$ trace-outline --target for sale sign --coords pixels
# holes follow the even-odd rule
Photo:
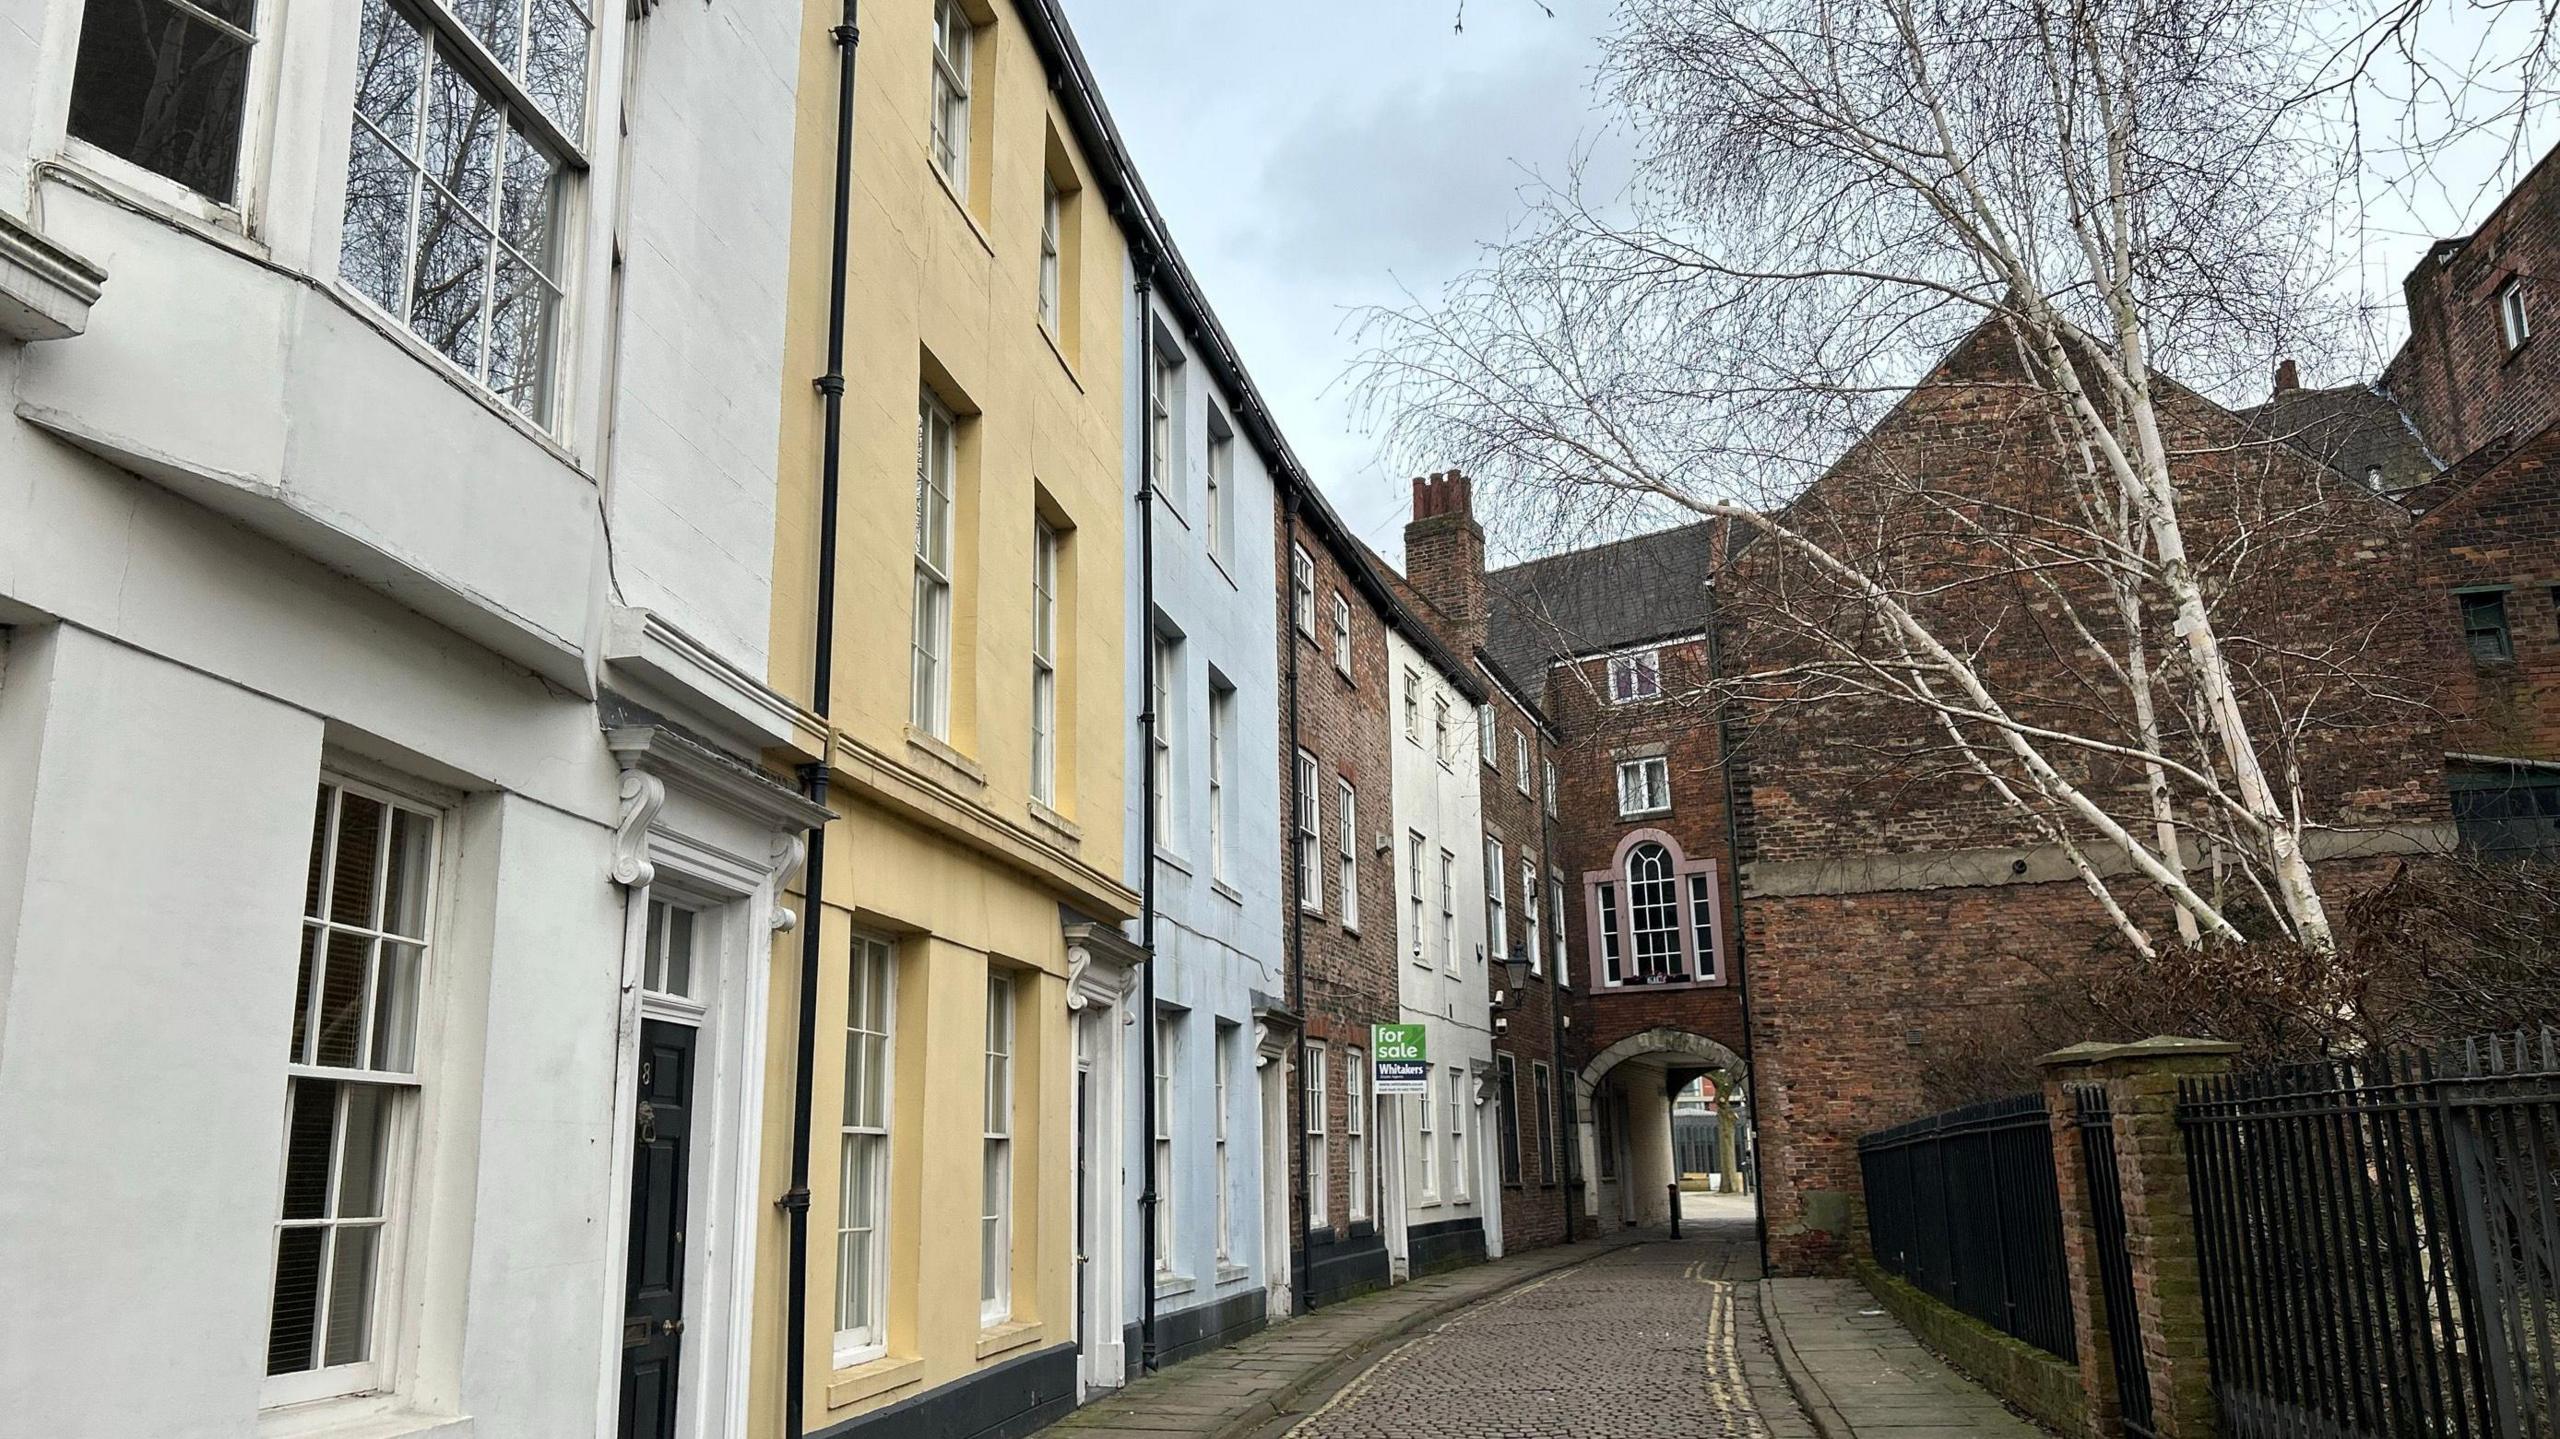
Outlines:
[[[1428,1094],[1431,1071],[1426,1052],[1425,1024],[1413,1023],[1372,1026],[1373,1094],[1384,1096]]]

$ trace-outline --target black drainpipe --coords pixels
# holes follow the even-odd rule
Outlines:
[[[1290,972],[1291,1004],[1298,1022],[1297,1071],[1289,1100],[1295,1121],[1297,1163],[1294,1186],[1298,1217],[1288,1223],[1293,1281],[1293,1311],[1303,1313],[1313,1308],[1307,1289],[1309,1262],[1310,1118],[1306,1111],[1308,1047],[1303,951],[1305,898],[1302,893],[1291,910]],[[1293,838],[1291,849],[1297,878],[1304,883],[1306,835],[1295,819],[1310,799],[1301,792],[1299,677],[1299,634],[1296,624],[1295,556],[1298,546],[1299,490],[1289,485],[1284,503],[1289,569],[1280,626],[1281,642],[1287,646],[1290,725],[1288,767],[1293,808],[1285,818]],[[1321,789],[1313,801],[1321,805]]]
[[[807,796],[825,807],[830,783],[832,656],[841,465],[841,436],[856,65],[858,46],[858,0],[844,0],[842,23],[829,32],[839,48],[838,107],[834,181],[826,370],[814,383],[822,398],[822,449],[811,707],[822,723],[822,758],[799,771]],[[797,1008],[790,1186],[777,1202],[789,1222],[784,1344],[784,1434],[790,1439],[804,1435],[805,1346],[809,1189],[817,993],[822,957],[826,823],[810,833],[803,879],[804,915]]]
[[[1573,1183],[1573,1088],[1577,1078],[1566,1068],[1563,1047],[1565,1008],[1571,993],[1560,964],[1550,963],[1547,970],[1550,993],[1552,1078],[1546,1109],[1538,1116],[1542,1131],[1555,1130],[1548,1138],[1559,1150],[1564,1243],[1575,1242],[1575,1212],[1580,1198]],[[1553,742],[1541,728],[1539,789],[1535,798],[1541,817],[1542,847],[1549,874],[1556,869],[1555,819],[1546,804],[1545,772],[1555,764]],[[1569,954],[1570,940],[1561,894],[1551,894],[1553,912],[1550,916],[1551,950]],[[1533,881],[1545,887],[1549,876],[1542,872]]]
[[[1156,1187],[1153,1132],[1157,1124],[1155,1088],[1157,1016],[1155,995],[1157,798],[1154,765],[1159,717],[1153,708],[1157,686],[1153,558],[1153,463],[1151,394],[1154,376],[1152,292],[1153,257],[1138,259],[1134,290],[1140,323],[1138,436],[1140,464],[1137,498],[1140,541],[1142,691],[1139,718],[1142,730],[1142,798],[1141,1023],[1142,1143],[1147,1146],[1139,1201],[1142,1220],[1142,1271],[1141,1370],[1152,1373],[1158,1368],[1155,1276],[1158,1264],[1156,1218],[1161,1199]]]
[[[1757,1167],[1756,1127],[1761,1111],[1757,1092],[1758,1070],[1754,1045],[1751,974],[1745,958],[1745,929],[1739,880],[1740,862],[1737,793],[1731,747],[1733,706],[1729,692],[1717,695],[1717,735],[1724,796],[1728,903],[1732,921],[1728,935],[1733,964],[1738,974],[1743,1027],[1746,1103],[1755,1129],[1753,1198],[1755,1206],[1755,1236],[1763,1273],[1767,1273],[1769,1256],[1767,1225]],[[1720,688],[1722,676],[1720,593],[1716,575],[1730,555],[1732,528],[1730,519],[1722,523],[1716,560],[1707,577],[1707,660],[1710,687]]]

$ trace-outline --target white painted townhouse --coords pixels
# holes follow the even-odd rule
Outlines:
[[[769,775],[811,732],[758,678],[766,673],[780,371],[798,21],[793,6],[539,0],[0,0],[0,774],[0,1339],[0,1430],[50,1439],[282,1435],[504,1439],[744,1434],[752,1225],[772,933],[813,807]]]
[[[1390,1249],[1405,1274],[1415,1276],[1500,1254],[1500,1173],[1489,1168],[1494,1062],[1490,1022],[1478,709],[1485,695],[1472,676],[1453,671],[1399,632],[1389,632],[1389,661],[1393,682],[1392,793],[1402,1022],[1423,1024],[1431,1077],[1427,1094],[1401,1098],[1396,1154],[1383,1170],[1402,1190],[1387,1201],[1401,1213],[1403,1234],[1389,1228]]]

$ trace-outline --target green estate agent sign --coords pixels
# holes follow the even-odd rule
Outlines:
[[[1429,1092],[1430,1067],[1426,1054],[1425,1024],[1414,1023],[1372,1026],[1373,1092],[1378,1096],[1425,1095]]]

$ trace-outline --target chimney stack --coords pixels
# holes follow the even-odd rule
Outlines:
[[[2301,388],[2296,361],[2289,357],[2280,361],[2276,369],[2273,388],[2278,396]]]
[[[1417,477],[1412,481],[1413,515],[1404,533],[1407,577],[1414,589],[1448,622],[1451,632],[1446,637],[1464,652],[1483,645],[1487,620],[1484,535],[1473,516],[1469,476],[1455,470]]]

